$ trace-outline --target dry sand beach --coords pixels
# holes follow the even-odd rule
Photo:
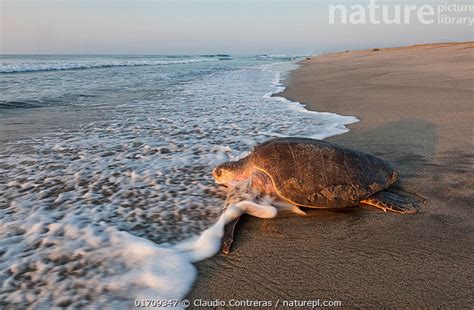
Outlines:
[[[474,304],[473,296],[474,234],[474,140],[473,136],[474,102],[474,42],[424,45],[329,54],[302,61],[300,68],[292,73],[283,96],[306,104],[308,109],[357,116],[361,122],[349,126],[351,131],[327,140],[373,154],[390,161],[400,172],[400,187],[420,193],[429,201],[416,215],[400,215],[383,212],[367,207],[336,211],[311,210],[308,217],[285,215],[269,220],[244,217],[237,231],[233,252],[229,256],[219,255],[198,263],[199,276],[188,298],[210,300],[303,300],[314,299],[342,301],[344,307],[411,307],[472,308]]]

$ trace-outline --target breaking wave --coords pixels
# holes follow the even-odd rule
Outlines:
[[[83,61],[80,59],[77,61],[57,61],[51,62],[51,61],[24,63],[0,63],[0,73],[11,73],[34,72],[55,71],[78,70],[102,68],[125,67],[150,66],[185,64],[197,63],[202,62],[219,60],[219,58],[211,57],[199,57],[201,58],[165,59],[150,60],[142,59],[130,59],[108,60],[104,60],[100,59],[96,61]]]

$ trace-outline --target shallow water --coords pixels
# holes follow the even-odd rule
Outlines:
[[[347,131],[344,125],[357,121],[352,117],[306,111],[301,104],[270,95],[283,90],[281,83],[283,74],[295,67],[293,57],[231,57],[221,56],[193,57],[144,57],[28,56],[2,56],[0,68],[1,89],[0,110],[0,261],[1,302],[5,304],[21,306],[84,305],[125,307],[130,305],[136,297],[183,298],[196,276],[191,258],[179,253],[173,245],[197,236],[214,224],[221,215],[225,194],[214,185],[210,171],[218,163],[241,156],[257,143],[276,136],[304,136],[322,138]]]

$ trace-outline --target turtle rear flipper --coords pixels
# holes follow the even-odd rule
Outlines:
[[[222,245],[221,252],[225,254],[229,254],[231,246],[234,240],[234,234],[236,225],[240,218],[240,216],[238,217],[227,224],[225,225],[224,229],[224,233],[222,241]]]
[[[381,191],[374,194],[366,199],[362,200],[361,203],[375,207],[384,210],[385,212],[388,211],[394,212],[402,214],[413,214],[417,212],[418,208],[418,204],[397,194],[386,191]]]

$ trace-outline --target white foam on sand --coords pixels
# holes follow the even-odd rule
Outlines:
[[[163,244],[159,245],[145,238],[138,237],[102,223],[97,228],[91,225],[84,227],[78,222],[71,221],[66,224],[50,223],[46,228],[41,224],[45,222],[44,214],[27,217],[22,221],[30,228],[24,232],[26,239],[32,241],[41,240],[37,247],[37,257],[25,265],[22,258],[7,267],[6,273],[19,277],[29,275],[39,279],[25,279],[24,285],[28,285],[28,280],[40,280],[45,285],[54,283],[56,287],[49,287],[47,295],[24,294],[22,290],[11,291],[13,279],[9,278],[2,282],[2,294],[10,293],[7,299],[10,303],[35,302],[36,307],[66,306],[73,303],[80,306],[81,301],[76,299],[81,290],[87,290],[89,285],[94,287],[97,294],[94,304],[99,307],[105,306],[120,309],[134,307],[136,299],[175,300],[178,304],[189,291],[196,277],[196,270],[193,263],[210,257],[219,252],[225,225],[243,213],[262,218],[274,218],[277,214],[276,208],[268,205],[260,205],[250,201],[243,201],[228,207],[214,224],[197,236],[173,245]],[[2,240],[0,246],[4,251],[3,256],[4,262],[0,264],[3,270],[8,259],[24,252],[28,254],[27,244],[13,236]],[[72,286],[62,277],[82,275],[82,281],[75,281]],[[54,247],[49,253],[46,260],[41,258],[42,247]],[[89,292],[85,298],[92,298]],[[100,271],[95,274],[94,269]],[[87,300],[82,300],[87,305]],[[177,308],[170,305],[169,308]]]
[[[182,308],[181,301],[189,291],[196,277],[196,270],[193,263],[210,257],[219,252],[224,231],[224,226],[244,213],[257,217],[266,219],[275,217],[278,213],[275,207],[268,205],[262,205],[249,201],[243,201],[234,205],[230,205],[219,218],[217,222],[198,236],[181,242],[173,246],[160,246],[146,239],[137,237],[125,232],[111,231],[112,239],[112,247],[116,251],[120,249],[121,255],[124,259],[123,263],[131,270],[118,278],[110,278],[108,286],[108,291],[126,292],[137,299],[174,300],[178,304],[162,307],[166,308]],[[115,302],[114,307],[130,306],[130,301]]]
[[[214,255],[220,250],[225,225],[238,217],[244,213],[260,218],[264,218],[266,219],[275,217],[277,215],[277,211],[275,207],[268,205],[263,205],[250,201],[243,201],[234,205],[230,205],[223,213],[215,224],[210,228],[204,231],[199,237],[184,241],[176,245],[175,248],[185,254],[190,261],[195,262],[205,259]]]
[[[282,64],[276,64],[269,66],[265,66],[267,70],[274,71],[274,77],[272,81],[272,85],[273,91],[267,93],[262,97],[269,99],[271,98],[284,104],[291,110],[301,113],[307,113],[316,116],[317,118],[325,120],[325,130],[319,130],[317,134],[309,135],[310,138],[319,139],[324,139],[328,137],[338,135],[349,131],[349,129],[345,126],[359,121],[358,117],[350,116],[345,116],[329,112],[321,112],[308,110],[305,105],[299,102],[292,101],[277,94],[284,92],[286,88],[283,84],[284,79],[283,74],[287,74],[291,70],[296,69],[298,65],[291,63],[284,63]],[[275,71],[275,69],[278,65],[282,66],[287,69],[283,71]],[[279,135],[278,136],[283,137],[286,135]]]

